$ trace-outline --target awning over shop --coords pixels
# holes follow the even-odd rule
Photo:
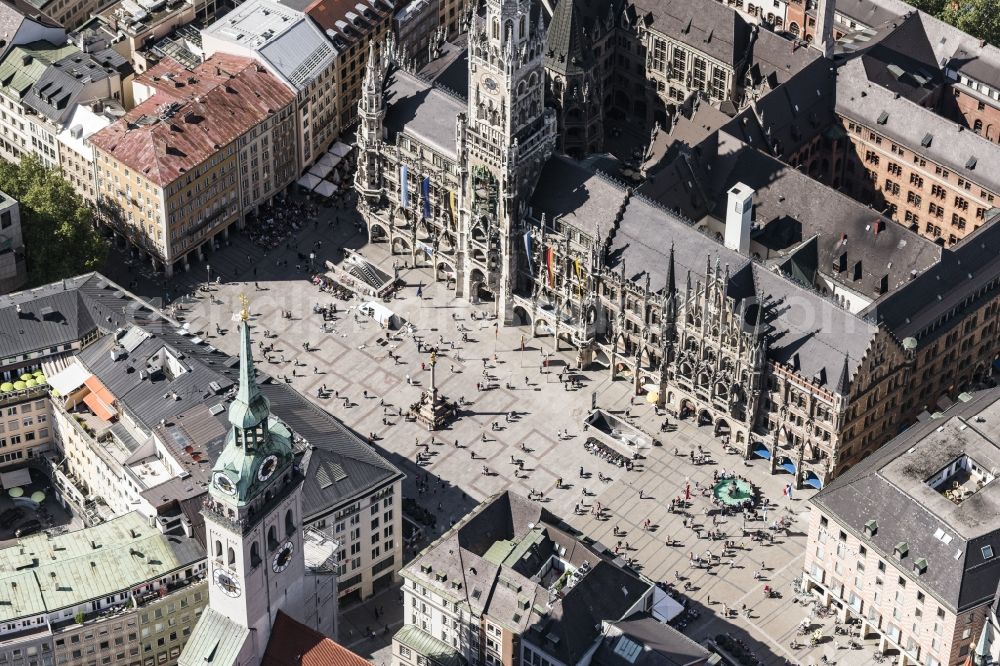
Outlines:
[[[788,459],[784,459],[784,461],[779,463],[779,467],[784,470],[794,475],[796,472],[796,468],[794,464],[790,461]]]
[[[80,388],[92,374],[82,365],[74,362],[54,375],[48,378],[49,385],[63,396],[68,396],[74,391]]]
[[[766,460],[770,460],[771,456],[770,452],[765,445],[759,443],[755,445],[755,446],[752,452],[755,455]]]
[[[113,405],[115,398],[111,393],[100,381],[97,377],[92,376],[83,383],[92,391],[84,397],[84,403],[88,406],[95,415],[105,421],[110,421],[117,415]]]
[[[812,472],[808,472],[804,479],[804,483],[817,489],[822,489],[822,483],[816,474]]]
[[[330,152],[328,152],[323,154],[316,164],[330,167],[331,169],[337,166],[341,162],[343,158]]]
[[[0,482],[5,490],[21,486],[27,486],[31,484],[31,479],[29,471],[26,467],[21,469],[0,473]]]
[[[321,179],[326,177],[332,170],[334,166],[323,164],[322,162],[318,162],[310,168],[308,173],[313,175]]]
[[[339,188],[331,182],[323,180],[315,187],[314,191],[324,197],[331,197]]]
[[[306,189],[311,190],[320,182],[320,178],[310,173],[306,173],[301,177],[297,180],[297,184]]]
[[[328,152],[332,154],[341,158],[345,156],[350,152],[352,148],[348,145],[338,140],[331,148]]]

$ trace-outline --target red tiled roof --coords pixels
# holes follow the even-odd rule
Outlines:
[[[276,617],[265,653],[260,666],[371,666],[371,663],[316,631],[298,622],[280,610]]]
[[[94,146],[162,187],[176,180],[180,175],[202,163],[220,149],[272,114],[277,113],[294,100],[294,93],[259,64],[247,58],[216,54],[190,72],[167,58],[140,77],[141,81],[155,88],[156,93],[110,126],[94,134],[89,140]]]

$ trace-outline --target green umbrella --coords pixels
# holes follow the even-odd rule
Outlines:
[[[51,396],[54,397],[61,397],[61,395],[59,391],[55,389],[51,389]]]
[[[23,488],[19,487],[13,487],[8,490],[9,497],[16,498],[23,496],[24,492]]]
[[[31,500],[39,504],[44,500],[46,496],[44,492],[39,490],[34,492],[31,496]]]
[[[43,376],[43,374],[44,374],[42,370],[37,370],[39,371],[36,371],[32,374],[36,377]]]
[[[43,374],[36,374],[36,375],[35,379],[38,384],[47,384],[47,379],[45,375]]]
[[[3,382],[0,386],[0,391],[4,392],[8,392],[14,390],[14,384],[10,382]]]
[[[13,383],[13,388],[16,390],[22,390],[26,388],[26,384],[25,381],[18,381]]]
[[[26,388],[31,388],[36,386],[37,385],[37,381],[33,378],[25,381],[25,384]]]
[[[20,376],[20,380],[26,381],[33,378],[33,375],[29,373],[25,373]]]

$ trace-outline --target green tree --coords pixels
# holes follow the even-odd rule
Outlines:
[[[936,16],[941,19],[978,38],[994,45],[1000,45],[1000,3],[996,0],[950,0]]]
[[[37,156],[27,154],[18,165],[0,160],[0,189],[19,201],[30,285],[38,285],[98,269],[102,266],[108,251],[108,242],[95,228],[90,208],[63,177],[60,169],[45,167]]]

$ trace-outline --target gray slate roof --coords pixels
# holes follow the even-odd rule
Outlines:
[[[942,250],[941,261],[899,289],[872,303],[861,315],[883,324],[900,340],[914,336],[922,344],[927,344],[962,324],[963,318],[947,316],[955,309],[978,308],[984,298],[993,298],[1000,287],[1000,210],[994,209],[981,227],[951,248]],[[978,294],[967,303],[970,294]]]
[[[649,590],[650,584],[610,561],[608,552],[601,553],[581,541],[554,517],[535,503],[507,490],[488,500],[415,558],[405,569],[405,575],[448,597],[469,605],[475,615],[485,615],[535,643],[564,663],[575,663],[599,638],[601,620],[618,620]],[[578,568],[585,560],[592,568],[550,605],[546,587],[531,578],[555,551],[556,546],[567,548],[563,557]],[[498,542],[508,542],[516,548],[516,561],[498,564],[494,549]],[[549,634],[560,637],[556,646],[546,643],[543,638]],[[501,546],[503,557],[509,552]]]
[[[655,30],[733,67],[737,67],[747,54],[751,35],[750,26],[737,12],[714,0],[630,0],[640,23],[650,29]]]
[[[73,342],[98,329],[106,334],[80,352],[79,359],[106,386],[130,415],[147,430],[157,429],[163,439],[182,451],[187,444],[202,453],[210,466],[219,450],[219,430],[210,423],[213,417],[228,431],[225,410],[215,417],[205,413],[206,408],[226,402],[238,379],[239,366],[235,358],[223,353],[139,301],[100,274],[92,273],[70,280],[0,297],[0,356]],[[259,374],[262,392],[271,402],[271,413],[292,429],[307,474],[302,498],[306,516],[321,514],[343,502],[402,478],[402,473],[338,419],[319,408],[289,386]],[[164,495],[174,493],[174,499],[189,501],[200,496],[204,474],[195,474],[205,463],[190,465],[191,482],[150,489],[147,496],[153,504],[168,503]],[[167,348],[188,370],[172,379],[162,372],[139,376],[147,367],[147,360],[159,354]],[[119,344],[113,332],[118,330],[135,345],[117,360],[110,353]],[[132,324],[140,327],[148,336],[127,334]],[[190,463],[190,455],[177,457]],[[42,315],[44,308],[51,308],[52,313]],[[22,307],[20,319],[14,305]]]
[[[877,326],[841,308],[829,300],[723,246],[681,219],[641,197],[633,197],[626,208],[620,224],[613,236],[608,266],[615,271],[625,262],[625,278],[636,281],[643,280],[646,272],[650,273],[652,290],[659,291],[665,286],[670,247],[674,245],[676,270],[680,283],[688,270],[691,274],[692,283],[705,280],[707,264],[715,265],[717,258],[721,268],[729,270],[730,280],[727,292],[738,304],[745,298],[758,293],[764,295],[765,321],[769,327],[768,357],[797,369],[802,376],[816,378],[820,385],[833,390],[843,368],[846,353],[850,358],[850,373],[852,377],[877,331]]]
[[[455,129],[458,115],[467,109],[465,103],[457,97],[447,93],[420,77],[400,69],[396,69],[389,74],[385,87],[386,112],[383,125],[388,132],[390,142],[394,141],[397,134],[402,133],[411,137],[453,160],[457,160],[457,149]]]
[[[1000,487],[995,480],[957,506],[927,484],[927,479],[965,453],[986,469],[1000,469],[1000,388],[975,394],[969,402],[958,402],[939,418],[915,425],[830,483],[809,501],[852,532],[887,561],[896,562],[905,577],[915,579],[953,613],[991,602],[1000,580]],[[908,544],[908,556],[900,562],[894,555],[895,545],[901,542]],[[920,575],[913,571],[913,562],[919,558],[927,559],[927,571]],[[877,520],[877,531],[871,538],[865,534],[865,523]],[[991,545],[996,556],[985,558],[981,547]],[[947,542],[935,534],[947,536]]]
[[[272,381],[261,385],[261,391],[270,402],[272,413],[289,426],[295,434],[306,441],[297,443],[297,448],[304,448],[302,468],[306,478],[302,493],[303,510],[306,522],[310,522],[330,512],[345,502],[353,501],[363,494],[371,493],[404,476],[402,472],[361,439],[359,435],[286,384]]]
[[[610,623],[609,632],[592,659],[595,666],[686,666],[696,663],[704,663],[708,658],[710,653],[706,649],[671,626],[660,622],[646,613],[639,613],[619,622]],[[633,659],[629,659],[616,649],[624,638],[641,647],[641,652]]]
[[[593,39],[599,32],[603,32],[603,24],[611,20],[612,26],[620,11],[621,0],[560,0],[555,8],[547,29],[545,49],[545,67],[565,75],[573,75],[588,69],[594,65]]]
[[[545,214],[550,225],[558,219],[586,233],[599,241],[598,232],[600,228],[605,234],[610,230],[619,206],[623,203],[626,194],[623,187],[586,169],[567,157],[554,156],[544,165],[530,202],[535,215]]]
[[[984,186],[994,192],[1000,192],[1000,153],[995,144],[926,108],[914,103],[905,97],[896,97],[892,91],[868,81],[862,59],[856,58],[842,66],[837,79],[836,112],[849,119],[860,122],[895,141],[917,151],[959,175]],[[931,138],[930,146],[924,146],[926,136]],[[976,160],[973,167],[967,166],[972,158]],[[878,123],[880,117],[886,118],[885,123]]]

